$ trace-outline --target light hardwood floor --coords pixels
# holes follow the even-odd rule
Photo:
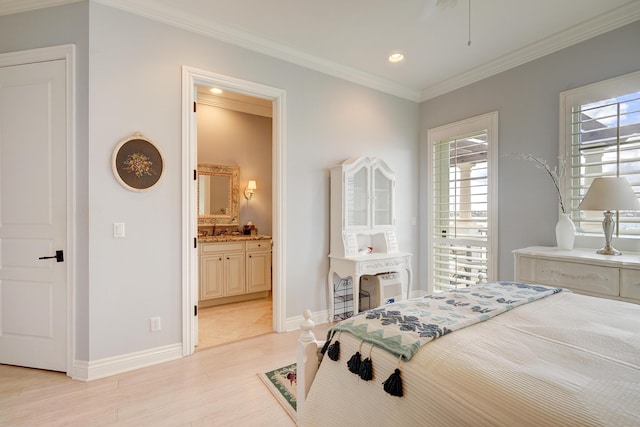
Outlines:
[[[197,352],[190,357],[90,382],[75,381],[60,373],[0,365],[0,426],[182,426],[186,427],[223,426],[294,426],[295,424],[259,379],[257,373],[271,370],[295,361],[299,330],[287,333],[270,333]],[[315,330],[317,339],[323,339],[329,324],[318,326]]]

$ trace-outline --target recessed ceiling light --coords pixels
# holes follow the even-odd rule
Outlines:
[[[397,52],[392,54],[388,57],[389,62],[394,63],[400,62],[403,61],[404,57],[405,56],[401,53]]]
[[[211,88],[210,91],[215,94],[221,94],[223,91],[221,89],[217,88]]]

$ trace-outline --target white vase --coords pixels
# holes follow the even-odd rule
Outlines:
[[[557,248],[565,250],[569,250],[573,249],[574,242],[575,238],[575,226],[573,222],[570,217],[570,214],[561,213],[555,229],[556,234]]]

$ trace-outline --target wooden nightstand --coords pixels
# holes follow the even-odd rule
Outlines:
[[[625,253],[619,256],[598,255],[595,249],[585,249],[563,250],[553,247],[528,247],[513,251],[515,264],[515,281],[555,286],[566,288],[578,293],[619,300],[640,304],[640,254],[634,253]]]

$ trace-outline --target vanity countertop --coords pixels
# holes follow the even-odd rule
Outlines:
[[[246,241],[263,240],[267,240],[271,239],[271,236],[263,235],[226,235],[206,236],[202,236],[198,237],[198,242],[203,243],[231,242],[234,241]]]

